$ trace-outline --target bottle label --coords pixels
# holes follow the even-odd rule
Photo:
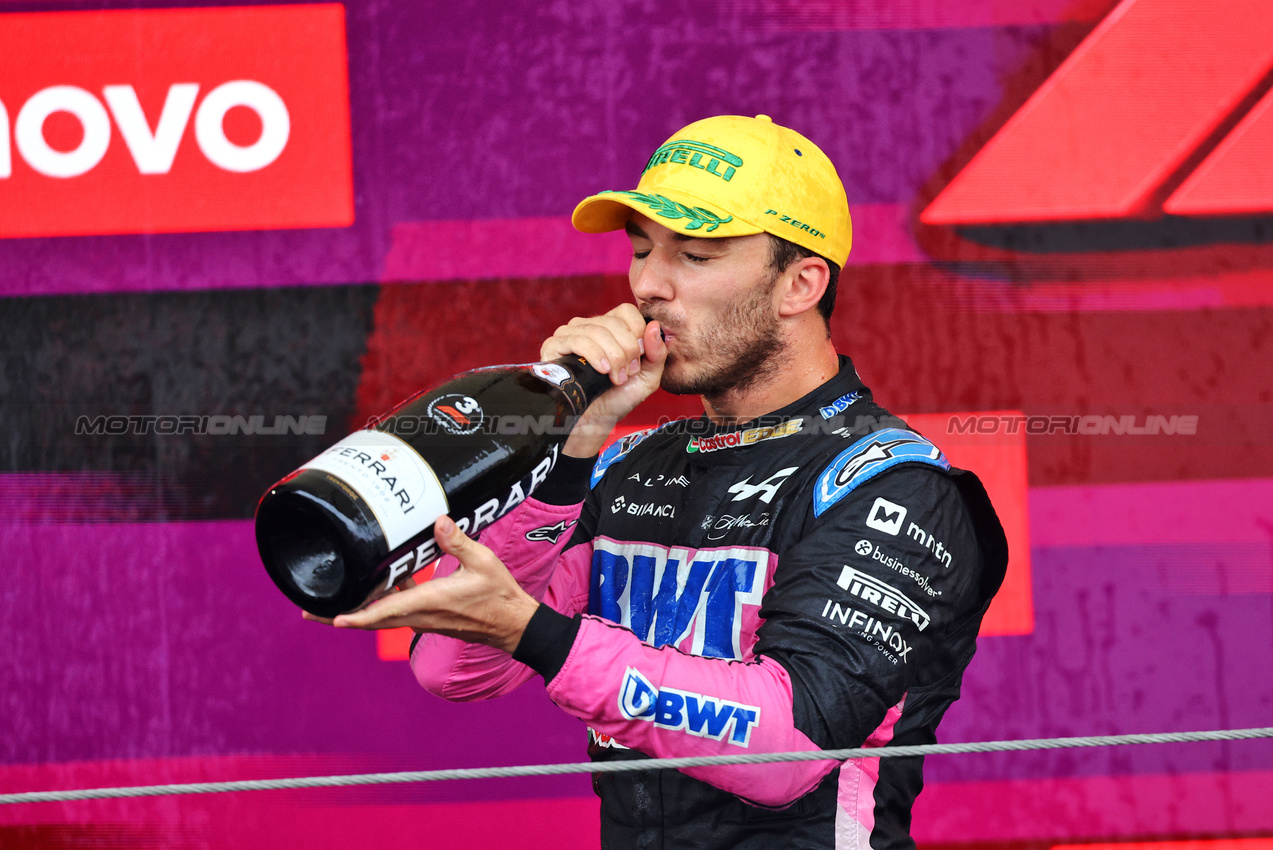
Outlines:
[[[550,362],[531,364],[531,371],[538,377],[558,387],[572,379],[570,372],[559,364]]]
[[[362,430],[349,435],[301,467],[326,472],[337,477],[351,487],[369,506],[379,523],[390,550],[397,548],[449,511],[446,495],[435,473],[412,447],[394,435],[372,430]]]

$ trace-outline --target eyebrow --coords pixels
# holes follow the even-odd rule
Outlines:
[[[707,237],[693,236],[672,231],[672,236],[673,240],[679,242],[702,241],[709,241],[715,243],[727,242],[729,238],[714,239]],[[624,231],[630,236],[634,236],[648,240],[653,241],[638,225],[631,221],[625,223]]]

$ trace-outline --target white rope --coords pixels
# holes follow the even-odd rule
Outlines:
[[[179,784],[0,794],[0,805],[96,799],[309,788],[588,773],[603,773],[725,765],[827,760],[838,762],[853,758],[901,757],[1129,745],[1273,738],[1273,727],[1194,732],[1095,736],[844,749],[774,753],[748,753],[735,755],[629,760],[580,763],[418,771],[278,779]]]

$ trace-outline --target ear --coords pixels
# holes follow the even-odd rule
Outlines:
[[[798,261],[787,268],[780,280],[778,290],[781,294],[778,306],[779,316],[784,318],[793,317],[815,309],[825,292],[831,275],[826,261],[819,257],[810,257]]]

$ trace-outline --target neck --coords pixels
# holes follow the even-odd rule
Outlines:
[[[754,383],[742,388],[733,388],[718,394],[701,397],[706,415],[714,423],[721,426],[731,426],[750,421],[784,407],[810,393],[839,372],[838,354],[829,338],[822,337],[802,343],[794,342],[788,345],[770,362],[772,367],[765,370],[766,374]]]

